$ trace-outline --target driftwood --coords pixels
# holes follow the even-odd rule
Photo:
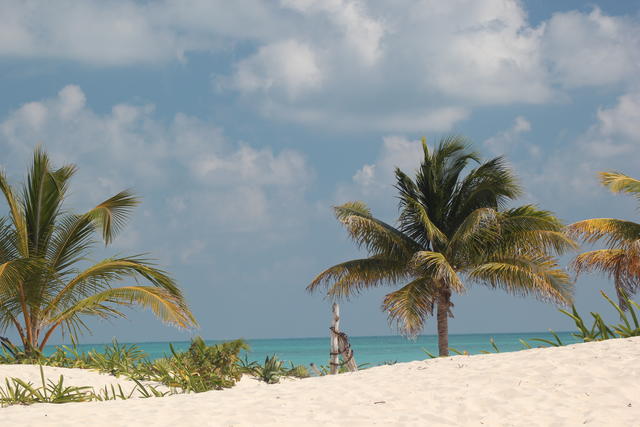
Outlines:
[[[358,370],[354,357],[354,353],[350,345],[348,337],[345,333],[339,331],[339,307],[337,303],[333,303],[333,314],[332,325],[330,328],[331,334],[330,373],[333,374],[338,373],[340,365],[339,358],[342,355],[343,363],[351,373]]]

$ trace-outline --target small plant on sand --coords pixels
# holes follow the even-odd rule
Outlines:
[[[147,375],[153,380],[158,381],[172,388],[179,388],[186,392],[201,392],[232,387],[241,377],[242,371],[239,354],[241,350],[248,350],[248,346],[244,340],[237,340],[209,346],[199,336],[192,340],[190,348],[185,352],[178,352],[170,345],[172,356],[167,358],[157,360],[147,367],[150,371]]]
[[[63,377],[61,374],[57,382],[50,380],[45,380],[44,372],[42,366],[40,366],[40,372],[42,385],[38,387],[32,383],[16,378],[6,379],[4,387],[0,386],[0,403],[4,406],[15,404],[20,404],[27,405],[35,403],[57,403],[80,402],[92,400],[91,387],[85,386],[81,387],[73,386],[65,386]]]
[[[289,362],[289,367],[285,367],[285,362],[278,359],[276,355],[271,356],[266,356],[263,366],[256,362],[247,363],[246,356],[242,366],[246,366],[245,372],[255,376],[260,380],[270,384],[274,384],[279,382],[280,378],[284,377],[305,378],[310,376],[309,372],[304,365],[295,365],[291,362]]]
[[[115,376],[122,375],[135,376],[137,365],[147,357],[146,353],[135,344],[125,345],[127,344],[120,344],[114,339],[111,344],[105,346],[103,352],[92,351],[88,353],[87,359],[87,363],[90,368],[97,369],[101,371]]]
[[[281,377],[286,375],[287,369],[283,366],[284,362],[278,359],[279,358],[275,355],[271,356],[266,356],[265,361],[263,365],[259,365],[255,368],[254,372],[258,379],[267,383],[268,384],[273,384],[278,383]]]

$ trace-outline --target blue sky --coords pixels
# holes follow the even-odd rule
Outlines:
[[[251,338],[325,336],[330,304],[319,295],[308,295],[303,288],[325,267],[359,255],[333,217],[331,206],[349,200],[365,200],[379,217],[392,222],[397,211],[392,185],[392,168],[415,169],[419,160],[419,139],[424,135],[430,143],[451,132],[467,135],[484,157],[506,154],[527,191],[522,200],[556,212],[566,223],[595,216],[637,218],[635,200],[610,194],[598,185],[596,172],[615,169],[639,177],[635,153],[640,143],[640,2],[618,2],[473,0],[433,1],[281,0],[277,1],[120,1],[0,2],[0,162],[14,182],[22,181],[33,146],[41,143],[58,163],[71,161],[79,166],[69,206],[82,211],[121,189],[132,188],[145,200],[113,247],[94,255],[149,253],[179,280],[202,328],[189,334],[159,324],[149,313],[132,312],[129,320],[93,324],[94,334],[83,339],[97,343],[117,336],[123,341],[177,340],[196,333],[208,338]],[[452,333],[563,330],[571,325],[550,305],[476,287],[455,299]],[[388,287],[366,293],[342,304],[344,330],[353,335],[382,335],[395,333],[378,307]],[[612,284],[602,276],[584,276],[576,283],[576,301],[580,309],[607,311],[597,291],[612,291]],[[434,322],[427,322],[425,333],[434,333]]]

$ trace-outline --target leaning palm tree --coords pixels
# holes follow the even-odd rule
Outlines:
[[[41,351],[56,330],[74,335],[87,328],[82,319],[86,316],[97,316],[102,318],[125,317],[120,307],[138,305],[149,308],[162,320],[180,327],[188,327],[196,324],[179,288],[171,277],[140,256],[108,258],[91,265],[88,261],[88,253],[97,242],[94,236],[97,232],[107,246],[124,225],[132,209],[139,201],[128,191],[120,192],[84,214],[73,214],[64,210],[63,206],[70,179],[77,169],[71,164],[54,170],[48,157],[39,147],[34,153],[32,164],[21,193],[16,193],[4,173],[0,173],[0,188],[8,206],[8,216],[0,218],[0,331],[15,328],[26,352]],[[124,280],[134,280],[132,284],[111,286]],[[149,282],[148,286],[140,285],[140,281]]]
[[[577,274],[590,271],[598,271],[606,273],[613,279],[618,298],[621,306],[626,309],[627,304],[626,297],[635,294],[640,288],[640,224],[630,221],[611,218],[596,218],[576,222],[567,227],[570,235],[591,244],[601,241],[605,243],[606,248],[582,253],[573,260],[572,265]],[[614,172],[604,172],[600,174],[601,183],[612,191],[618,193],[628,193],[640,199],[640,181],[620,173]]]
[[[445,137],[431,152],[423,140],[424,157],[414,179],[396,168],[396,188],[399,193],[400,214],[396,228],[374,217],[363,202],[351,202],[335,208],[336,215],[357,245],[366,249],[370,255],[366,258],[349,261],[332,267],[319,274],[307,288],[311,292],[323,284],[327,289],[327,295],[333,298],[348,297],[368,288],[386,284],[403,286],[385,296],[382,307],[405,335],[416,336],[422,329],[426,318],[436,310],[439,351],[440,356],[448,355],[448,318],[452,316],[452,292],[463,293],[471,281],[523,295],[533,294],[541,298],[564,304],[571,300],[570,280],[566,272],[560,268],[553,256],[574,247],[574,242],[562,233],[562,225],[552,214],[529,205],[506,210],[505,204],[519,195],[521,191],[512,174],[500,157],[481,163],[477,153],[470,151],[467,142],[461,137]],[[474,169],[467,169],[473,164],[478,164]]]

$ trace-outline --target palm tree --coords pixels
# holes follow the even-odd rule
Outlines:
[[[138,199],[126,190],[104,201],[86,213],[80,215],[67,212],[62,208],[69,182],[77,169],[74,165],[66,165],[58,169],[53,169],[47,154],[38,148],[34,151],[33,162],[21,194],[15,192],[4,173],[0,173],[0,188],[8,206],[8,216],[0,218],[0,331],[15,328],[27,353],[42,350],[54,332],[58,330],[74,335],[87,328],[82,319],[86,316],[97,316],[102,318],[125,317],[118,307],[137,305],[149,308],[162,320],[180,327],[188,327],[196,324],[179,288],[171,277],[140,256],[107,258],[92,265],[88,261],[88,253],[97,242],[94,236],[98,232],[106,245],[110,244],[118,231],[122,229],[133,207],[138,203]],[[126,279],[133,280],[133,284],[115,287],[111,285]],[[139,281],[148,281],[150,286],[140,286]]]
[[[576,257],[572,263],[573,268],[577,274],[589,271],[599,271],[608,274],[614,281],[616,292],[621,306],[626,309],[626,296],[631,296],[640,289],[640,224],[634,222],[611,218],[596,218],[581,221],[571,224],[568,228],[569,234],[588,243],[604,242],[607,248],[585,252]],[[618,193],[628,193],[640,199],[640,181],[620,173],[614,172],[602,172],[600,175],[601,183],[612,191]]]
[[[530,294],[560,303],[571,301],[571,289],[568,274],[559,267],[552,253],[559,254],[575,245],[562,231],[562,225],[552,214],[529,205],[510,209],[505,208],[506,203],[521,194],[515,178],[500,157],[481,163],[478,154],[470,151],[464,138],[454,136],[442,139],[432,152],[423,140],[424,157],[414,180],[396,168],[396,188],[399,193],[400,213],[397,228],[375,218],[363,202],[351,202],[335,208],[336,216],[359,247],[363,247],[370,253],[367,258],[348,261],[332,267],[319,274],[306,289],[313,291],[321,285],[326,287],[328,296],[334,298],[349,297],[367,288],[388,284],[404,284],[400,288],[386,295],[382,307],[405,335],[416,336],[422,329],[426,318],[436,309],[439,350],[441,356],[448,355],[448,318],[452,316],[452,292],[463,293],[466,289],[465,281],[482,283],[492,288],[501,288],[513,294],[526,295]],[[475,169],[467,170],[471,164],[479,164]]]

